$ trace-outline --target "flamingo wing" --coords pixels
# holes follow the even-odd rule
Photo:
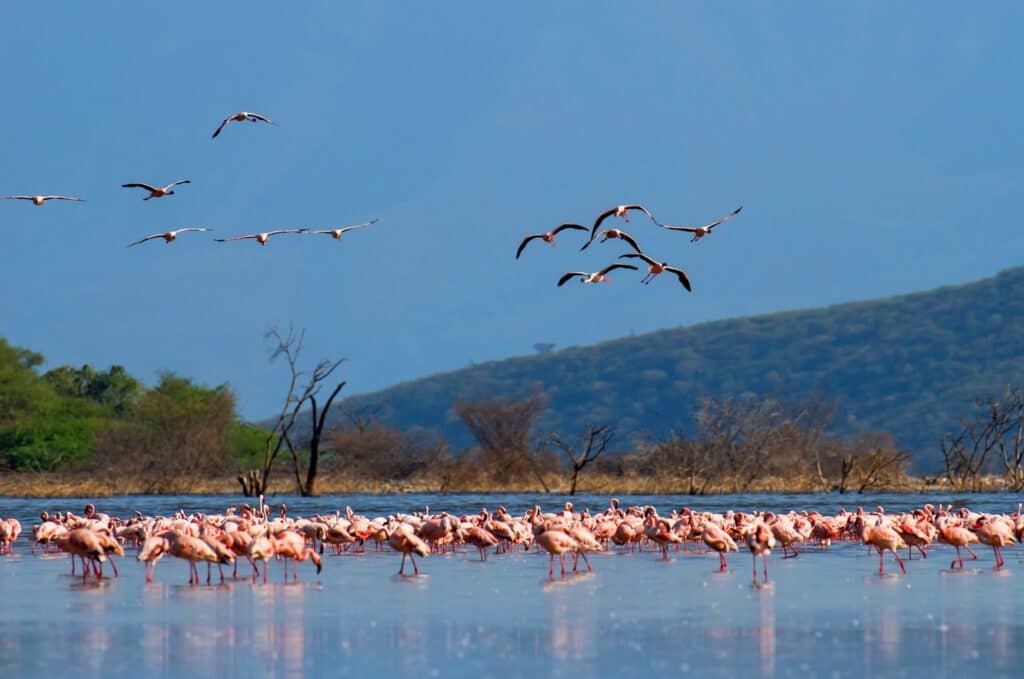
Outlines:
[[[677,276],[681,284],[688,292],[692,291],[691,285],[687,275],[683,270],[678,268],[668,266],[670,267],[665,267],[665,271],[671,272]]]
[[[166,190],[178,185],[187,184],[191,183],[191,181],[187,179],[177,180],[167,185],[164,189]]]
[[[538,238],[542,238],[544,234],[531,234],[523,239],[518,248],[516,252],[515,259],[518,259],[528,243],[534,239]]]
[[[50,195],[41,197],[45,200],[61,200],[81,202],[86,202],[82,199],[77,197],[61,195]]]
[[[246,114],[247,118],[251,121],[261,121],[273,125],[277,125],[273,121],[266,117],[256,113],[250,112]]]
[[[237,241],[247,239],[253,239],[258,238],[259,234],[251,234],[249,235],[245,235],[233,237],[225,238],[216,238],[215,241],[220,242],[224,242]]]
[[[309,230],[305,228],[292,228],[290,229],[283,229],[273,230],[265,233],[267,237],[279,234],[292,233],[307,233]]]
[[[658,225],[662,228],[669,230],[678,231],[682,231],[692,233],[696,233],[700,227],[683,226]]]
[[[144,183],[128,183],[126,184],[122,184],[122,188],[142,188],[148,190],[152,192],[156,192],[159,190],[157,188],[148,184]]]
[[[596,218],[591,230],[590,238],[581,249],[581,251],[586,249],[593,241],[596,237],[597,232],[602,222],[617,211],[617,208],[611,208],[599,214]]]
[[[651,265],[659,264],[654,259],[647,255],[643,253],[638,251],[637,253],[630,253],[624,254],[619,256],[620,259],[627,258],[640,258]]]
[[[562,275],[557,284],[560,287],[570,280],[575,277],[586,277],[590,275],[589,273],[585,272],[580,272],[568,272]]]
[[[232,119],[234,117],[234,113],[224,119],[217,128],[210,139],[215,139],[222,131],[225,127]]]
[[[603,276],[611,271],[619,268],[637,270],[638,268],[637,266],[629,264],[618,263],[614,263],[607,266],[599,271],[599,275]]]
[[[12,196],[5,196],[4,199],[28,200],[33,200],[35,196],[16,195]]]
[[[729,214],[715,221],[708,224],[704,228],[710,231],[712,228],[729,220],[739,213],[742,209],[742,205],[735,210]]]
[[[587,232],[588,228],[582,225],[574,223],[565,223],[561,224],[551,231],[552,235],[556,235],[564,230],[582,230]]]
[[[145,242],[154,239],[163,237],[164,235],[162,232],[157,234],[153,234],[131,243],[126,247],[131,247]]]
[[[645,206],[638,204],[633,204],[624,206],[624,210],[636,210],[642,212],[646,215],[657,225],[658,223],[652,214]]]
[[[642,251],[635,239],[628,234],[620,231],[620,239],[626,242],[638,253],[642,253]]]
[[[214,229],[203,227],[184,227],[171,232],[175,234],[186,232],[208,232]]]
[[[344,227],[340,229],[341,233],[344,233],[349,231],[367,227],[375,224],[378,220],[377,218],[373,218],[368,221],[363,223],[362,223]]]

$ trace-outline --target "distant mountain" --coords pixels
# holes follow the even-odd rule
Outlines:
[[[939,463],[937,440],[965,412],[970,396],[999,389],[1024,378],[1024,268],[1015,268],[977,282],[885,299],[706,323],[585,346],[486,363],[401,384],[387,389],[346,399],[338,408],[381,403],[384,421],[401,428],[420,427],[441,432],[458,446],[470,442],[452,409],[453,400],[526,395],[543,390],[550,398],[550,408],[542,425],[545,430],[573,431],[588,419],[615,424],[621,432],[661,435],[672,429],[692,430],[694,410],[702,396],[752,393],[797,399],[816,392],[840,400],[836,427],[850,431],[881,429],[890,431],[914,453],[920,467],[927,470]]]

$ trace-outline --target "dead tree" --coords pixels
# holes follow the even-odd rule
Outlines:
[[[982,412],[961,421],[960,431],[945,434],[939,443],[943,456],[946,478],[955,489],[975,491],[981,490],[981,473],[985,470],[993,451],[998,450],[1003,454],[1004,465],[1012,483],[1016,474],[1024,475],[1019,466],[1024,460],[1024,453],[1017,442],[1017,433],[1013,445],[1008,447],[1005,439],[1008,434],[1024,425],[1019,419],[1024,418],[1024,403],[1020,403],[1021,395],[1010,389],[1007,393],[1006,402],[990,397],[977,398],[974,403]]]
[[[346,385],[346,381],[340,381],[331,393],[319,411],[316,396],[319,390],[319,386],[312,390],[306,398],[310,402],[311,428],[308,450],[309,455],[305,481],[301,481],[298,457],[289,437],[286,435],[287,444],[293,459],[296,481],[302,495],[307,496],[316,495],[315,486],[318,471],[321,447],[321,442],[328,413],[335,398]],[[318,384],[324,381],[344,359],[340,359],[334,362],[322,361],[315,367],[310,380],[310,384]]]
[[[593,423],[588,423],[586,432],[581,436],[581,444],[577,447],[566,441],[557,434],[552,434],[549,438],[550,442],[557,448],[562,451],[569,461],[571,473],[570,495],[575,495],[580,472],[589,464],[597,459],[606,451],[608,446],[615,437],[615,431],[608,426],[598,426]]]
[[[251,469],[237,475],[244,495],[253,496],[266,494],[274,464],[283,449],[287,447],[293,458],[296,476],[297,491],[303,493],[304,489],[299,470],[298,455],[290,439],[290,434],[306,401],[318,393],[322,385],[345,359],[331,361],[323,360],[317,363],[304,387],[299,388],[300,381],[304,374],[298,366],[304,343],[305,329],[296,333],[290,324],[287,334],[283,335],[275,328],[268,331],[264,337],[274,342],[268,359],[272,363],[283,356],[287,364],[290,376],[287,390],[279,413],[266,439],[263,463],[259,469]],[[315,467],[311,478],[307,471],[307,483],[313,489],[316,474]],[[330,401],[344,385],[343,381],[335,390]]]

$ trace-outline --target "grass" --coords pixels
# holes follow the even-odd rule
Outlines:
[[[90,475],[62,473],[9,472],[0,475],[0,496],[49,498],[66,497],[104,497],[127,494],[239,494],[239,485],[233,475],[215,478],[173,478],[157,481],[150,479],[99,479]],[[349,474],[325,474],[318,482],[319,494],[337,494],[472,493],[539,493],[568,494],[568,479],[553,475],[544,479],[544,485],[535,479],[501,484],[482,478],[456,481],[427,477],[417,477],[399,481],[377,480],[357,477]],[[663,476],[653,477],[595,473],[582,475],[577,493],[614,494],[686,494],[688,480]],[[866,492],[925,493],[947,493],[955,490],[945,483],[921,477],[903,476],[871,487]],[[822,491],[821,485],[810,478],[767,478],[754,483],[746,492],[759,493],[809,493]],[[295,493],[294,480],[282,474],[271,481],[270,494]],[[986,491],[1008,490],[1000,477],[985,478],[982,489]],[[706,489],[708,495],[734,492],[731,484],[722,484]]]

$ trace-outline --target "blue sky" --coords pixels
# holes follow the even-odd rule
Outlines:
[[[141,5],[24,3],[7,8],[0,34],[5,73],[0,193],[69,193],[87,198],[87,204],[0,202],[4,263],[0,271],[0,336],[45,353],[50,364],[121,364],[146,379],[167,368],[210,384],[231,383],[245,417],[264,417],[277,406],[283,373],[266,362],[265,329],[290,322],[308,329],[308,356],[346,356],[351,394],[478,362],[530,352],[539,340],[567,346],[720,318],[876,297],[976,279],[1019,263],[1024,239],[1013,204],[1024,179],[1021,138],[1024,12],[1017,3],[932,3],[754,4],[581,2],[443,3],[310,2],[282,8],[279,3]],[[603,208],[642,201],[667,223],[705,222],[744,204],[744,213],[697,245],[636,219],[629,230],[649,252],[688,270],[695,289],[689,296],[664,277],[645,289],[627,272],[606,286],[554,286],[561,271],[600,268],[623,250],[614,242],[579,253],[569,232],[553,250],[537,243],[513,261],[519,238],[566,221],[590,222]],[[282,237],[263,249],[254,243],[217,244],[204,234],[127,249],[126,244],[146,234],[183,225],[210,226],[221,236],[287,226],[341,225],[373,216],[381,222],[338,243],[326,237]],[[119,188],[125,181],[165,182],[185,177],[193,181],[169,198],[144,202],[142,191]],[[239,109],[265,113],[281,126],[234,125],[214,142],[209,137],[221,118]]]

